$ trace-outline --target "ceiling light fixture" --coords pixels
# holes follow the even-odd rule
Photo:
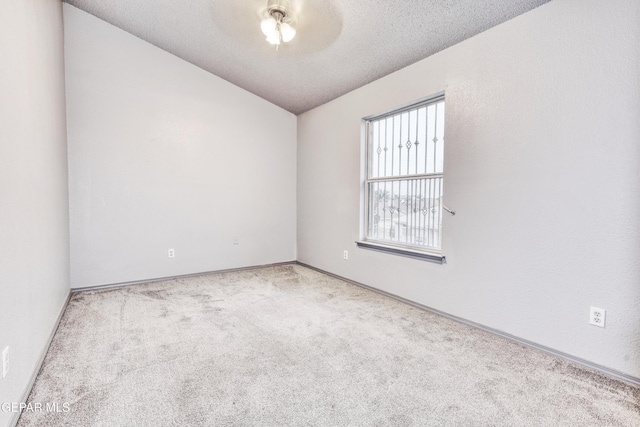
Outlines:
[[[269,43],[276,46],[277,51],[281,42],[289,42],[295,37],[296,31],[292,25],[295,24],[295,19],[289,6],[287,0],[268,0],[267,7],[260,10],[259,14],[261,18],[261,29]]]

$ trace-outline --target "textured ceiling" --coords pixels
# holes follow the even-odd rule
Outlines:
[[[266,0],[65,0],[65,1],[265,99],[295,114],[300,114],[361,86],[424,58],[549,1],[545,0],[289,0],[297,14],[296,37],[277,51],[265,41],[259,27],[258,9],[266,6]]]

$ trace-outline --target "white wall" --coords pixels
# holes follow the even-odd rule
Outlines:
[[[556,0],[298,117],[298,260],[466,319],[494,328],[640,378],[640,78],[640,3],[636,0],[597,1]],[[443,90],[446,94],[445,203],[459,213],[445,218],[443,250],[449,264],[441,265],[355,248],[354,241],[359,239],[361,118]],[[607,309],[606,329],[587,324],[590,305]],[[342,261],[342,250],[351,250],[350,261]]]
[[[65,57],[67,72],[67,94],[71,232],[71,288],[150,279],[185,274],[295,260],[296,160],[296,116],[84,12],[65,3]],[[176,258],[168,259],[168,248],[175,248]],[[233,236],[240,237],[240,245],[233,245]]]
[[[59,1],[21,0],[1,2],[0,7],[0,352],[9,345],[10,369],[6,378],[0,380],[0,402],[21,402],[69,292],[69,246],[66,133],[65,112],[62,5]],[[0,411],[0,425],[8,425],[15,414]]]

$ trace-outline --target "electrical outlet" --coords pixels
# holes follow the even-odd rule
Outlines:
[[[590,314],[589,323],[596,326],[604,328],[605,326],[605,309],[603,309],[595,307],[590,307]]]
[[[349,255],[347,250],[344,250],[343,254],[343,258],[344,260],[348,260],[349,259]]]
[[[9,347],[7,347],[3,350],[2,355],[2,377],[3,379],[7,376],[9,367]]]
[[[233,245],[239,245],[239,238],[238,236],[234,236],[233,239]]]
[[[174,258],[175,256],[175,250],[173,249],[168,249],[168,258]]]

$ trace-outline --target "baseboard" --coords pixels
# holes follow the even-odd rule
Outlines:
[[[138,284],[154,282],[179,278],[192,277],[206,275],[250,270],[268,267],[272,267],[286,265],[294,265],[298,261],[290,261],[286,262],[268,264],[221,270],[168,277],[146,280],[96,286],[85,288],[72,288],[67,296],[66,300],[58,314],[55,324],[51,331],[50,335],[40,357],[36,368],[33,372],[26,388],[23,393],[21,402],[27,402],[29,396],[41,369],[51,344],[70,301],[72,294],[79,292],[94,290],[114,288]],[[9,427],[15,427],[19,420],[21,413],[15,412],[9,422]]]
[[[284,262],[274,263],[269,264],[249,266],[229,269],[209,271],[189,274],[172,276],[135,281],[115,283],[78,288],[72,288],[70,293],[74,293],[90,291],[109,289],[156,282],[176,279],[194,277],[206,275],[217,274],[251,270],[263,268],[274,267],[286,265],[293,265],[297,264],[297,261],[288,261]]]
[[[23,392],[21,402],[27,402],[28,398],[35,383],[36,379],[40,372],[49,349],[64,314],[70,301],[71,296],[71,292],[69,292],[65,301],[59,312],[53,328],[52,329],[46,344],[41,354],[35,370],[33,372],[27,386]],[[14,412],[12,417],[9,422],[9,427],[15,427],[19,420],[21,413],[19,412]]]
[[[349,283],[392,298],[420,309],[439,315],[452,320],[518,343],[528,347],[554,356],[591,370],[611,378],[625,382],[635,386],[640,387],[640,378],[629,375],[562,352],[518,337],[451,314],[424,305],[385,291],[343,277],[304,263],[297,261],[297,264]]]
[[[44,362],[46,355],[59,326],[72,294],[78,292],[113,288],[172,279],[250,270],[262,268],[296,264],[319,272],[346,282],[392,298],[415,307],[444,317],[463,324],[470,326],[548,354],[573,363],[611,378],[623,381],[632,385],[640,387],[640,379],[632,376],[547,347],[489,327],[458,317],[407,299],[391,293],[355,281],[298,261],[285,262],[206,272],[140,281],[71,289],[59,313],[46,345],[42,352],[38,363],[23,394],[22,402],[26,402]],[[9,423],[10,427],[15,427],[19,421],[20,413],[14,413]]]

